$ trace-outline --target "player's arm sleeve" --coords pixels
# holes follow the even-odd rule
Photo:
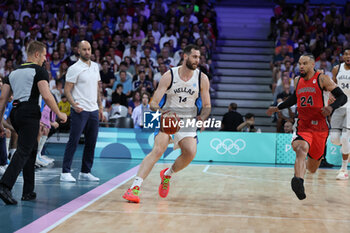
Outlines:
[[[347,97],[342,90],[338,87],[335,88],[331,91],[332,95],[337,99],[331,104],[330,105],[333,109],[334,110],[344,105],[347,101]]]
[[[295,92],[290,96],[283,102],[276,107],[280,110],[283,109],[288,108],[296,104],[297,102],[297,98]]]

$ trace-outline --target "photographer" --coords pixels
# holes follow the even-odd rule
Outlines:
[[[245,121],[242,123],[237,127],[237,131],[246,132],[261,132],[261,130],[256,128],[255,127],[255,115],[251,113],[247,113],[245,116]]]

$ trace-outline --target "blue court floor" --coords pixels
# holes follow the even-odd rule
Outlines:
[[[56,160],[52,166],[36,170],[36,185],[35,190],[37,194],[37,201],[24,202],[20,201],[22,191],[23,179],[21,174],[13,189],[13,194],[19,204],[13,206],[6,206],[1,200],[0,205],[0,233],[14,232],[42,216],[78,197],[118,175],[136,166],[141,162],[140,160],[112,159],[105,159],[95,158],[92,174],[100,178],[100,182],[87,182],[67,183],[60,183],[59,179],[61,171],[63,156],[64,144],[57,144],[53,146],[49,145],[46,151],[48,155]],[[82,146],[80,145],[73,160],[72,170],[72,175],[77,178],[80,171],[82,150]]]
[[[20,201],[22,190],[23,180],[21,174],[13,189],[13,195],[18,201],[18,205],[12,206],[7,206],[2,202],[0,202],[0,233],[13,232],[20,229],[41,217],[88,192],[102,184],[140,164],[142,160],[117,159],[99,158],[95,158],[92,174],[100,178],[101,182],[87,182],[67,183],[61,183],[59,179],[61,171],[63,156],[65,144],[49,144],[44,153],[56,160],[51,167],[41,168],[36,170],[36,189],[37,197],[36,201],[28,202],[24,202]],[[72,175],[77,178],[80,171],[82,150],[83,146],[79,145],[78,149],[74,158],[72,169]],[[257,164],[243,164],[221,163],[215,163],[216,166],[220,164],[229,165],[260,166]],[[263,167],[277,167],[276,165],[268,165],[264,164]],[[195,164],[213,164],[213,163],[193,162]],[[290,165],[278,167],[291,167]]]

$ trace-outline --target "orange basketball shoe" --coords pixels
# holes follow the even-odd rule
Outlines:
[[[161,181],[161,184],[159,186],[159,193],[160,197],[165,198],[166,198],[169,192],[170,186],[170,180],[171,176],[165,176],[164,174],[168,168],[164,169],[160,172]]]
[[[140,202],[140,198],[139,196],[140,192],[140,188],[138,186],[134,186],[132,189],[130,188],[124,193],[123,198],[131,202],[138,203]]]

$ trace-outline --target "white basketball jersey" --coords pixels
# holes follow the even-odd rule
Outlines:
[[[345,104],[348,106],[349,106],[350,90],[350,70],[345,70],[345,66],[344,68],[345,63],[341,63],[339,67],[339,70],[336,77],[337,83],[338,85],[347,96],[348,98],[348,102]]]
[[[200,72],[198,69],[194,70],[192,77],[186,82],[181,79],[179,75],[179,67],[171,68],[172,80],[171,84],[167,91],[165,96],[163,98],[165,102],[161,105],[162,109],[175,111],[179,117],[196,117],[198,109],[196,104],[200,98],[200,85],[199,78]]]

